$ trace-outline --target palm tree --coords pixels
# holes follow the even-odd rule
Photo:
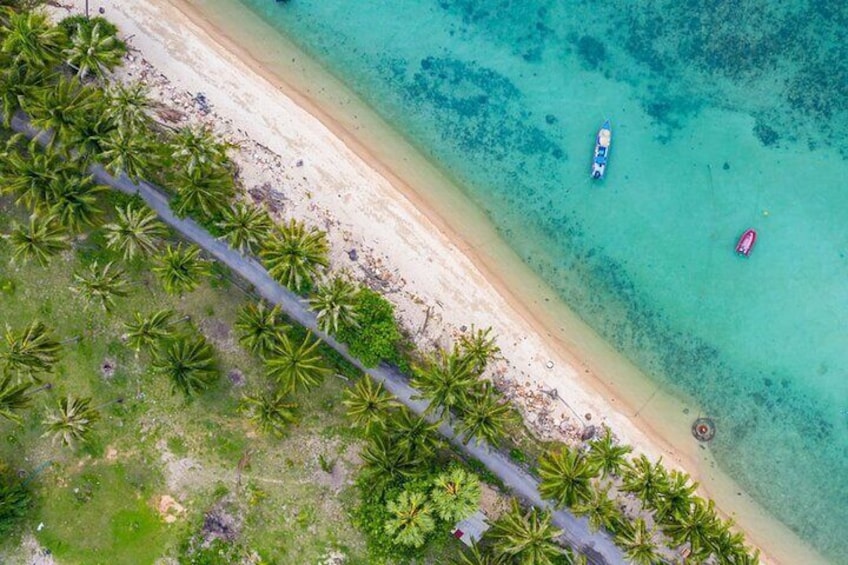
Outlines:
[[[201,168],[196,168],[192,170],[180,170],[173,175],[172,183],[176,190],[176,195],[170,205],[178,217],[195,216],[214,218],[222,214],[227,208],[235,193],[233,179],[230,173],[221,167],[208,165]]]
[[[83,226],[94,225],[96,217],[103,212],[96,206],[97,200],[97,194],[106,190],[104,186],[94,184],[92,177],[84,177],[77,175],[72,175],[52,180],[50,184],[50,197],[52,204],[48,212],[62,225],[72,231],[79,231]]]
[[[206,390],[218,376],[213,350],[202,335],[194,337],[179,336],[156,351],[153,367],[158,373],[168,376],[172,381],[172,387],[174,391],[180,389],[188,398],[198,391]]]
[[[145,173],[153,169],[156,162],[151,141],[148,133],[131,129],[126,126],[119,126],[107,137],[101,142],[104,149],[100,156],[100,160],[107,171],[117,177],[124,173],[131,180],[136,181],[142,178]]]
[[[119,83],[109,84],[107,91],[109,102],[105,107],[104,118],[114,122],[117,128],[128,133],[128,134],[146,132],[152,121],[148,113],[154,107],[148,96],[147,87],[141,83],[136,83],[129,85],[123,85]]]
[[[122,270],[118,268],[113,269],[113,263],[109,262],[101,269],[96,261],[84,271],[74,273],[74,279],[75,283],[71,290],[83,297],[86,303],[86,308],[89,304],[98,303],[107,313],[112,311],[115,297],[124,297],[128,295],[126,288],[127,284]]]
[[[271,232],[273,224],[266,211],[254,206],[249,205],[243,202],[239,202],[234,205],[223,210],[222,219],[218,224],[230,246],[244,253],[256,253],[262,246],[262,240]]]
[[[6,347],[0,356],[4,376],[16,375],[19,377],[26,376],[38,382],[38,374],[52,371],[53,366],[58,362],[61,348],[61,344],[50,335],[50,330],[42,322],[34,321],[18,333],[7,327],[4,336]]]
[[[123,57],[126,53],[126,47],[115,35],[110,33],[101,26],[100,22],[95,22],[94,25],[86,25],[78,24],[76,29],[71,38],[71,46],[64,51],[67,64],[77,70],[77,77],[84,78],[90,74],[102,78],[109,69],[109,71],[120,65]]]
[[[166,292],[176,295],[191,291],[199,286],[201,277],[208,275],[211,271],[209,262],[200,257],[200,248],[194,245],[184,246],[180,243],[175,249],[169,244],[163,256],[158,258],[158,263],[151,268],[159,277]]]
[[[10,532],[17,522],[24,518],[31,505],[32,501],[30,493],[26,486],[26,482],[20,481],[5,469],[0,469],[0,536],[4,539],[9,539]]]
[[[621,470],[627,466],[627,462],[626,455],[633,449],[629,446],[614,443],[610,429],[606,428],[604,436],[591,442],[589,451],[586,457],[588,462],[596,466],[600,469],[602,478],[605,478],[611,475],[616,476],[620,474]]]
[[[715,554],[720,565],[737,565],[751,561],[751,556],[745,546],[745,536],[740,532],[734,532],[730,529],[734,526],[732,520],[723,521],[716,519],[714,530],[706,542],[711,551]]]
[[[347,408],[347,416],[351,418],[355,425],[364,427],[367,433],[375,427],[381,427],[385,425],[390,412],[398,404],[383,387],[382,383],[377,383],[366,373],[352,388],[344,391],[343,403]]]
[[[23,205],[35,213],[46,213],[52,204],[52,182],[78,171],[76,165],[69,161],[65,161],[55,152],[49,149],[42,151],[31,145],[26,157],[17,150],[8,151],[4,156],[5,166],[3,173],[3,185],[0,192],[18,195],[16,203]]]
[[[668,478],[665,468],[661,465],[662,458],[652,465],[645,455],[641,454],[632,464],[632,468],[625,473],[621,490],[635,494],[650,509],[656,509],[659,498],[664,492],[668,483]]]
[[[478,373],[482,373],[489,361],[496,358],[500,352],[500,348],[496,344],[496,337],[491,335],[492,329],[491,327],[481,330],[477,329],[472,325],[469,336],[464,334],[460,336],[460,349],[464,355],[470,359],[475,369]]]
[[[49,413],[43,423],[46,429],[44,436],[51,435],[54,442],[59,441],[67,446],[72,446],[79,442],[87,441],[92,426],[99,418],[99,412],[90,406],[91,398],[72,397],[70,395],[59,400],[57,411]]]
[[[317,350],[321,343],[308,332],[304,337],[303,342],[298,345],[293,344],[287,335],[283,335],[280,341],[265,360],[267,376],[279,383],[283,390],[290,392],[294,392],[301,388],[308,390],[318,385],[324,376],[332,371],[326,366],[323,356]]]
[[[439,422],[430,423],[426,418],[415,414],[404,406],[400,406],[398,410],[394,412],[392,416],[387,422],[387,431],[393,442],[400,449],[410,454],[416,454],[426,459],[435,453],[440,444],[438,432]]]
[[[74,129],[79,121],[93,118],[93,110],[98,106],[99,92],[92,88],[81,84],[77,78],[68,79],[61,76],[57,83],[46,87],[41,90],[40,95],[29,98],[24,102],[24,108],[30,116],[32,124],[37,128],[52,132],[49,143],[50,147],[56,142],[65,143],[67,137]],[[65,150],[71,149],[65,146]]]
[[[519,418],[510,404],[504,401],[489,382],[482,382],[478,389],[470,394],[466,402],[461,408],[461,419],[457,425],[457,431],[463,435],[463,440],[466,444],[472,439],[486,441],[496,446],[506,434],[506,426],[518,422]]]
[[[396,544],[417,548],[423,545],[428,534],[435,529],[435,522],[431,514],[431,508],[424,493],[404,490],[399,496],[397,500],[389,501],[387,505],[387,509],[391,517],[387,519],[385,526],[386,532],[393,536]]]
[[[557,451],[550,452],[541,457],[539,463],[539,474],[542,479],[539,486],[539,493],[543,498],[552,500],[560,507],[572,507],[578,504],[591,500],[593,491],[591,480],[598,476],[598,468],[589,463],[582,452],[564,446]]]
[[[25,261],[34,260],[42,266],[46,265],[51,257],[69,248],[68,239],[61,227],[51,218],[44,218],[38,219],[32,215],[28,225],[17,224],[8,237],[14,249],[12,259]]]
[[[455,562],[456,565],[509,565],[508,555],[503,554],[499,554],[483,551],[476,542],[472,542],[471,549],[463,551]]]
[[[661,492],[656,504],[656,510],[654,514],[655,523],[663,524],[675,521],[675,516],[688,513],[692,505],[694,493],[698,487],[698,483],[690,483],[690,477],[686,474],[673,469],[668,475],[668,479]]]
[[[262,431],[281,439],[289,426],[297,422],[296,411],[298,404],[290,399],[288,395],[279,391],[275,391],[254,395],[246,395],[242,397],[240,409],[248,414],[250,421]]]
[[[243,306],[240,310],[234,327],[240,332],[239,342],[255,354],[265,358],[283,339],[287,326],[280,321],[282,311],[278,305],[269,309],[263,301],[256,304],[250,303]]]
[[[169,309],[163,309],[154,313],[148,317],[144,317],[138,312],[134,312],[134,321],[129,322],[125,322],[127,341],[130,346],[138,353],[143,346],[151,350],[157,344],[170,338],[173,335],[169,328],[174,311]]]
[[[27,382],[25,383],[12,384],[12,379],[11,375],[5,375],[0,382],[0,416],[21,426],[23,420],[17,412],[22,410],[29,406],[31,399],[29,393],[32,383]]]
[[[325,233],[313,227],[308,229],[302,222],[293,219],[286,225],[277,227],[260,254],[269,273],[273,278],[296,292],[301,292],[310,285],[321,269],[328,267],[328,244]]]
[[[678,513],[672,523],[663,526],[663,532],[678,546],[688,544],[691,551],[690,557],[694,560],[706,560],[712,552],[710,543],[722,525],[715,514],[714,505],[712,499],[705,503],[703,499],[695,498],[690,509],[683,513]]]
[[[10,11],[3,27],[1,51],[10,56],[12,62],[17,65],[40,69],[49,69],[57,65],[61,57],[61,49],[64,38],[62,31],[51,24],[47,16],[43,13],[36,11],[26,11],[18,12]]]
[[[326,284],[319,286],[309,301],[310,309],[317,313],[317,319],[320,330],[329,334],[337,334],[340,325],[350,327],[358,327],[358,314],[356,308],[359,289],[356,285],[338,275]]]
[[[487,535],[492,541],[492,547],[498,553],[508,556],[515,563],[526,565],[551,565],[563,552],[554,541],[562,532],[554,528],[551,522],[551,515],[549,511],[541,511],[534,507],[525,512],[520,507],[517,501],[513,498],[511,508],[493,523]]]
[[[445,522],[453,524],[468,517],[478,509],[481,496],[481,489],[478,477],[459,466],[455,466],[451,469],[438,475],[434,480],[430,495],[435,513]]]
[[[21,102],[31,97],[46,81],[47,71],[19,64],[4,65],[0,72],[0,106],[2,104],[3,122],[8,128],[11,124],[11,120],[14,115],[21,107]]]
[[[412,386],[420,391],[422,397],[430,401],[427,412],[442,409],[449,416],[452,409],[464,407],[468,402],[468,396],[477,379],[469,360],[462,355],[455,348],[451,351],[439,350],[435,356],[429,356],[422,365],[413,366],[414,375],[411,381]]]
[[[623,519],[623,517],[614,500],[610,499],[608,495],[608,489],[594,489],[589,499],[574,506],[574,513],[579,516],[588,516],[590,529],[596,531],[602,527],[610,531],[617,531],[618,527]]]
[[[625,557],[635,565],[654,565],[662,561],[657,551],[657,546],[653,539],[653,532],[648,530],[646,523],[643,518],[639,517],[631,524],[625,521],[622,528],[617,532],[615,539],[616,543],[624,550]]]
[[[175,163],[177,167],[186,171],[189,175],[193,175],[197,170],[207,170],[212,166],[226,165],[228,161],[226,151],[233,146],[222,142],[207,128],[192,128],[186,127],[179,130],[171,139],[167,147],[168,154]]]
[[[88,163],[94,160],[99,160],[101,155],[106,151],[105,141],[117,131],[118,127],[115,121],[108,117],[108,106],[112,101],[106,97],[98,97],[96,108],[92,112],[93,116],[86,116],[77,118],[66,134],[64,142],[78,152],[81,161]]]
[[[381,434],[375,434],[360,454],[363,461],[363,476],[368,482],[376,487],[386,486],[389,482],[414,475],[419,469],[421,460],[419,454],[407,452],[393,443],[389,437]]]
[[[157,219],[155,212],[140,204],[131,201],[123,208],[116,208],[117,216],[114,222],[104,225],[105,236],[107,247],[122,254],[124,260],[129,261],[138,256],[145,256],[152,255],[157,249],[157,238],[164,238],[167,232],[165,227]]]

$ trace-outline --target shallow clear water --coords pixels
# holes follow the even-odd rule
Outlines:
[[[588,323],[667,390],[694,399],[720,426],[711,448],[722,469],[770,511],[834,562],[848,564],[848,351],[845,328],[848,311],[848,232],[845,228],[848,197],[848,51],[839,38],[848,25],[848,4],[840,1],[777,3],[766,1],[610,2],[413,0],[346,2],[338,0],[240,0],[333,72],[461,184],[467,195],[485,210],[506,241]],[[610,168],[604,182],[589,181],[588,169],[594,134],[605,117],[612,120],[614,133]],[[750,226],[761,236],[750,259],[732,253],[737,237]]]

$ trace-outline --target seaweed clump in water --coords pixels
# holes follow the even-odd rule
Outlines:
[[[606,49],[603,43],[592,36],[584,35],[577,40],[577,51],[581,59],[592,69],[596,69],[601,63],[605,61],[607,56]]]

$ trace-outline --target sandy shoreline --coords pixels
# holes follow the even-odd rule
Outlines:
[[[333,251],[332,268],[349,270],[355,277],[383,290],[420,346],[446,345],[466,326],[493,327],[507,361],[496,364],[492,376],[524,409],[533,427],[551,437],[572,442],[586,424],[607,424],[624,441],[653,457],[681,467],[705,484],[700,493],[714,497],[719,507],[736,518],[751,540],[769,553],[767,562],[820,562],[786,528],[779,526],[724,479],[711,477],[709,453],[698,449],[684,425],[692,418],[681,413],[682,403],[653,393],[637,375],[629,382],[607,378],[612,372],[634,374],[635,370],[600,341],[581,321],[554,301],[552,293],[500,242],[481,213],[460,197],[435,202],[422,198],[416,187],[449,182],[433,168],[421,163],[398,165],[361,138],[381,138],[369,123],[342,120],[315,102],[301,84],[284,81],[221,33],[214,25],[183,0],[136,0],[131,3],[91,0],[90,9],[106,8],[105,15],[129,35],[134,57],[121,78],[147,81],[155,98],[175,104],[185,117],[174,126],[200,122],[212,124],[218,133],[242,146],[235,154],[242,182],[252,199],[266,203],[282,217],[298,216],[327,230]],[[205,116],[191,98],[201,91],[212,105],[212,113]],[[538,392],[555,388],[574,411]],[[658,424],[674,417],[678,434],[656,430]],[[464,223],[471,225],[462,231],[453,227]],[[77,11],[85,3],[75,0]]]

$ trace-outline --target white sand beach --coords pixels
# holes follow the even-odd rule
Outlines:
[[[688,425],[697,415],[680,402],[663,396],[553,298],[553,293],[544,287],[497,238],[480,213],[458,195],[422,198],[424,183],[448,183],[435,170],[417,162],[388,162],[384,153],[365,142],[352,125],[316,103],[304,89],[302,79],[292,80],[274,73],[231,40],[188,3],[176,0],[88,1],[92,13],[104,8],[104,16],[118,25],[131,47],[130,59],[118,75],[121,80],[146,82],[153,98],[172,111],[159,112],[159,120],[174,127],[203,123],[239,147],[232,152],[247,198],[267,205],[278,218],[298,217],[327,231],[332,251],[332,270],[343,270],[384,293],[395,305],[404,325],[421,348],[445,345],[467,329],[492,327],[504,358],[491,369],[491,378],[524,409],[527,422],[542,435],[575,444],[586,426],[604,424],[638,451],[685,470],[702,483],[701,495],[709,496],[748,533],[750,542],[764,548],[763,562],[820,563],[792,533],[774,521],[715,470],[708,453],[689,434]],[[73,0],[71,10],[81,12],[85,0]],[[195,98],[200,92],[209,104],[208,113]],[[541,392],[554,390],[565,403]],[[380,132],[369,131],[368,139],[380,138]],[[658,427],[672,420],[674,430]]]

